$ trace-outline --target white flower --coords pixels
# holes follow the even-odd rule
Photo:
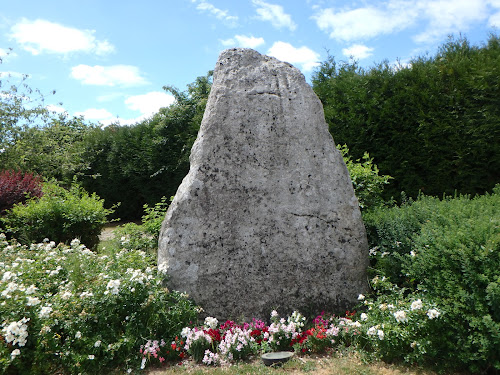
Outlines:
[[[147,360],[146,357],[143,357],[141,363],[140,369],[144,369],[145,368],[146,360]]]
[[[365,296],[363,294],[359,294],[357,299],[360,300],[364,300],[365,298]]]
[[[271,318],[276,317],[278,317],[279,314],[278,313],[276,310],[273,310],[271,313]]]
[[[416,252],[412,250],[411,252],[410,250],[410,255],[411,257],[415,257],[416,256]]]
[[[378,332],[377,331],[376,327],[373,326],[369,328],[367,332],[368,335],[374,335]]]
[[[92,294],[94,293],[85,291],[80,294],[80,298],[91,297],[94,295]]]
[[[377,333],[379,340],[383,340],[384,338],[384,332],[381,330],[377,330]]]
[[[158,272],[162,274],[167,274],[168,272],[168,264],[167,262],[163,262],[159,265],[158,266]]]
[[[72,240],[70,244],[70,246],[74,248],[80,245],[80,240],[76,238]]]
[[[2,296],[7,298],[11,298],[10,292],[14,292],[19,289],[20,290],[22,290],[22,286],[19,285],[14,282],[10,282],[7,286],[5,290],[1,293]]]
[[[428,315],[429,319],[433,319],[439,317],[440,313],[438,310],[434,309],[429,309],[427,313],[427,317]]]
[[[192,330],[188,327],[186,327],[182,329],[181,334],[182,337],[187,338],[191,331]]]
[[[209,328],[214,329],[217,327],[218,321],[216,318],[212,317],[206,317],[204,323],[205,327]]]
[[[17,356],[21,354],[21,353],[19,349],[14,349],[11,353],[11,358],[12,360],[16,358]]]
[[[8,271],[7,271],[3,274],[2,281],[4,282],[16,277],[16,274],[12,272]]]
[[[407,318],[405,311],[400,310],[398,311],[397,311],[393,314],[395,318],[398,322],[407,322],[408,319]]]
[[[378,339],[381,340],[385,339],[384,338],[384,330],[383,332],[380,328],[379,330],[377,330]]]
[[[411,306],[411,310],[417,310],[422,308],[423,306],[422,302],[419,298],[418,300],[412,302]]]
[[[82,337],[82,333],[79,331],[77,331],[75,335],[76,340],[77,339],[80,339]]]
[[[221,361],[220,360],[218,353],[214,353],[207,349],[204,354],[204,357],[202,361],[205,365],[216,364],[217,364]]]
[[[53,311],[52,307],[48,306],[43,306],[40,311],[39,314],[39,318],[47,318],[49,317],[51,312]]]
[[[88,355],[88,359],[90,360],[94,360],[95,358],[95,356],[93,355]]]
[[[26,289],[25,293],[28,294],[34,294],[36,292],[37,288],[36,289],[35,285],[31,285]]]
[[[112,292],[110,293],[116,295],[119,293],[119,289],[121,282],[120,278],[115,280],[110,280],[107,285],[107,289],[109,289],[105,292]]]
[[[27,306],[34,306],[38,305],[41,301],[36,297],[32,297],[28,296],[27,299],[28,299]]]
[[[417,344],[417,342],[415,341],[410,344],[411,348],[415,348]]]
[[[101,343],[101,340],[97,340],[94,345],[95,348],[100,347]]]
[[[366,313],[362,313],[360,317],[361,320],[364,321],[368,320],[368,315]]]
[[[26,323],[31,319],[26,317],[16,322],[12,322],[3,329],[5,341],[8,343],[12,343],[12,345],[17,345],[21,347],[25,346],[27,341],[28,333],[28,327]]]
[[[73,295],[71,292],[67,291],[66,291],[61,295],[61,299],[66,300],[70,299]]]

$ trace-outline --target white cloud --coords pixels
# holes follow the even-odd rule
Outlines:
[[[31,21],[24,18],[12,27],[10,37],[20,44],[22,48],[35,55],[45,52],[51,53],[64,54],[81,51],[81,52],[94,53],[98,55],[102,55],[110,53],[115,50],[114,46],[106,40],[98,40],[96,39],[94,30],[81,30],[40,19]]]
[[[114,86],[133,86],[142,85],[147,83],[146,79],[142,77],[138,68],[134,66],[126,65],[98,66],[100,65],[91,66],[82,64],[71,68],[71,77],[81,81],[84,84],[91,85]]]
[[[305,46],[297,48],[288,43],[279,41],[274,43],[268,51],[267,54],[271,56],[275,57],[280,60],[285,61],[292,64],[297,64],[301,66],[303,71],[310,71],[319,65],[320,55],[309,48]]]
[[[378,8],[371,6],[349,10],[343,10],[336,12],[331,8],[325,9],[321,11],[313,17],[321,30],[329,33],[330,38],[342,41],[350,41],[371,38],[381,34],[388,34],[405,28],[412,24],[417,16],[417,12],[405,1],[391,1],[388,3],[378,3],[384,5]]]
[[[488,6],[500,8],[500,0],[418,0],[414,1],[404,0],[387,0],[378,2],[374,5],[368,5],[356,8],[346,8],[337,10],[330,8],[319,10],[313,17],[318,27],[329,34],[330,38],[346,42],[369,39],[381,35],[394,33],[418,25],[422,32],[414,36],[414,41],[422,43],[430,43],[438,40],[449,34],[467,30],[472,24],[488,20]],[[497,23],[497,15],[492,15],[489,20],[490,27]]]
[[[105,109],[101,109],[91,108],[81,112],[76,112],[74,115],[77,117],[82,116],[87,120],[93,120],[97,121],[106,120],[110,119],[114,117],[110,112]]]
[[[264,44],[266,43],[262,37],[258,37],[258,38],[251,35],[250,36],[240,35],[235,35],[234,38],[227,39],[225,40],[221,40],[221,42],[224,46],[228,47],[235,46],[246,48],[255,48]]]
[[[164,92],[156,91],[141,95],[132,96],[126,99],[125,103],[129,109],[141,112],[141,114],[146,116],[150,116],[157,112],[160,108],[169,106],[174,103],[175,99],[173,96]]]
[[[0,48],[0,62],[5,62],[15,57],[17,57],[17,54],[11,50],[7,49]]]
[[[46,106],[46,109],[49,111],[60,114],[67,113],[66,109],[59,105],[55,105],[51,104]]]
[[[489,17],[488,24],[489,27],[493,27],[500,28],[500,12],[498,12]]]
[[[347,48],[342,49],[342,52],[346,57],[351,58],[351,57],[357,60],[365,59],[366,58],[372,56],[372,52],[374,51],[374,48],[368,47],[364,45],[359,44],[355,44]]]
[[[13,71],[0,71],[0,77],[6,78],[8,79],[12,78],[20,80],[31,77],[29,75]]]
[[[192,2],[197,3],[196,9],[207,12],[214,16],[218,19],[223,21],[229,26],[233,27],[237,26],[238,22],[238,17],[236,16],[230,15],[228,11],[217,8],[212,4],[204,0],[192,0]]]
[[[283,6],[267,3],[261,0],[252,0],[253,5],[257,7],[256,11],[258,15],[258,18],[264,21],[269,21],[275,27],[279,29],[283,28],[287,28],[292,31],[296,30],[296,25],[293,21],[290,15],[285,13]]]
[[[428,21],[428,26],[425,31],[419,34],[414,37],[415,41],[423,43],[436,41],[449,34],[467,30],[471,24],[482,21],[488,18],[488,13],[486,1],[482,0],[478,1],[462,0],[420,0],[419,4],[422,10],[422,17]]]

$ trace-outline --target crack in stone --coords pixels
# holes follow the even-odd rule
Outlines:
[[[291,213],[291,215],[299,217],[305,217],[314,218],[322,221],[326,223],[327,224],[332,225],[336,223],[338,221],[336,220],[327,220],[318,216],[318,215],[309,214],[305,214]]]
[[[280,92],[271,91],[263,90],[253,90],[249,92],[248,91],[248,95],[260,95],[264,94],[271,95],[279,97],[281,97],[281,96]]]

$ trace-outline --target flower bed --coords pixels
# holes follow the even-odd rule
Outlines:
[[[158,273],[152,258],[142,251],[123,250],[106,255],[99,255],[89,250],[76,239],[68,246],[47,241],[29,247],[7,242],[4,235],[0,234],[0,373],[36,374],[41,373],[101,373],[105,369],[134,369],[139,367],[140,358],[137,354],[137,349],[146,337],[160,335],[168,340],[173,340],[178,332],[197,317],[197,308],[183,294],[170,292],[162,286],[164,275]]]
[[[163,340],[149,340],[139,349],[142,356],[141,368],[151,365],[161,365],[169,358],[181,360],[190,356],[197,362],[207,365],[222,365],[249,358],[258,354],[273,351],[295,351],[299,353],[322,353],[334,348],[339,344],[349,342],[344,338],[354,336],[360,333],[359,328],[360,324],[349,317],[338,317],[334,316],[326,317],[324,313],[315,318],[310,329],[304,329],[306,320],[300,313],[295,312],[286,319],[281,317],[275,310],[271,314],[271,325],[255,318],[249,323],[238,324],[229,320],[221,324],[214,317],[207,317],[202,326],[185,327],[181,333],[181,339],[177,338],[169,345]]]

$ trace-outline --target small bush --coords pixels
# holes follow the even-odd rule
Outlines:
[[[41,178],[30,173],[24,173],[20,171],[6,170],[0,171],[0,214],[7,210],[12,208],[15,204],[25,202],[30,197],[41,197],[42,193],[42,180]]]
[[[376,269],[378,274],[385,276],[393,283],[399,286],[403,286],[407,280],[406,276],[402,273],[402,262],[411,253],[414,242],[414,237],[419,234],[423,224],[432,216],[433,212],[439,204],[439,198],[420,196],[416,204],[413,200],[406,200],[403,193],[403,204],[399,207],[395,207],[387,208],[381,207],[363,214],[364,223],[366,228],[371,254],[375,256],[372,259],[372,264]]]
[[[141,359],[139,348],[145,337],[163,337],[169,342],[175,339],[182,329],[197,318],[197,308],[181,293],[169,291],[161,285],[164,277],[154,266],[154,258],[141,251],[124,249],[119,252],[106,255],[97,255],[75,240],[69,246],[47,242],[27,246],[5,241],[5,236],[0,234],[0,301],[0,336],[0,374],[102,374],[107,372],[126,373],[139,369]]]
[[[168,208],[169,204],[166,197],[162,197],[160,201],[153,206],[155,207],[149,207],[146,203],[144,206],[144,211],[145,213],[142,217],[142,224],[146,231],[151,235],[158,241],[161,228],[166,212]],[[173,198],[172,196],[170,202]]]
[[[104,208],[102,200],[94,194],[90,195],[81,187],[74,183],[68,191],[56,183],[45,183],[42,189],[44,195],[40,198],[32,198],[23,204],[16,204],[2,219],[7,230],[22,244],[28,244],[41,242],[47,237],[54,241],[68,244],[75,238],[79,238],[83,243],[87,243],[89,248],[95,249],[99,241],[98,237],[104,225],[107,221],[106,218],[113,210]]]
[[[388,175],[379,175],[378,167],[373,162],[373,158],[370,158],[369,154],[365,152],[362,159],[354,161],[351,158],[347,145],[337,145],[338,150],[341,152],[350,175],[354,190],[359,202],[360,208],[365,211],[384,205],[385,201],[382,197],[384,186],[388,184],[390,179],[393,179]]]
[[[500,187],[496,186],[493,194],[471,198],[467,196],[439,199],[428,197],[421,197],[416,201],[394,208],[377,211],[367,216],[367,225],[375,236],[371,241],[379,245],[372,250],[374,272],[381,278],[405,288],[405,295],[417,293],[436,304],[444,312],[439,331],[438,343],[433,341],[433,350],[426,353],[444,366],[466,369],[474,373],[491,369],[500,370],[498,355],[500,351],[500,286]],[[390,291],[384,291],[392,300],[396,301],[402,298]]]
[[[156,254],[157,252],[160,229],[168,207],[167,197],[163,197],[160,202],[156,203],[153,207],[149,207],[146,203],[144,206],[144,214],[142,217],[142,224],[128,223],[117,228],[114,232],[114,238],[111,243],[111,246],[118,249],[125,247],[129,249],[142,250],[150,254]]]

